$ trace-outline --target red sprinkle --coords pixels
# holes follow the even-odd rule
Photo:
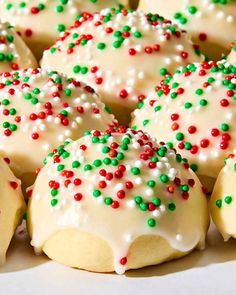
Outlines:
[[[10,181],[9,183],[11,187],[15,190],[19,187],[18,186],[17,182],[13,181]]]

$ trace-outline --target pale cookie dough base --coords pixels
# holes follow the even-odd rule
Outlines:
[[[93,234],[83,232],[76,229],[67,229],[58,232],[48,239],[43,248],[43,250],[49,258],[65,265],[90,271],[97,272],[114,272],[114,261],[111,247],[103,240]],[[151,265],[155,265],[170,260],[176,259],[189,253],[190,252],[181,252],[174,249],[170,246],[166,240],[161,237],[152,235],[145,235],[138,238],[131,244],[128,255],[127,269],[135,269]]]
[[[1,176],[0,183],[1,192],[0,201],[0,257],[0,265],[4,263],[6,254],[8,248],[13,235],[17,227],[21,222],[25,209],[25,205],[22,196],[17,196],[16,191],[11,188],[5,178]]]
[[[17,209],[16,213],[10,205],[8,211],[5,206],[5,213],[2,219],[5,219],[5,222],[1,222],[0,225],[0,231],[1,235],[0,242],[0,266],[4,264],[6,260],[6,253],[16,229],[20,223],[22,219],[23,213],[24,213],[22,209]]]
[[[218,177],[211,197],[210,204],[210,209],[212,218],[216,226],[221,233],[225,240],[228,240],[231,236],[236,238],[236,198],[235,200],[236,194],[235,186],[236,180],[236,175],[231,171],[224,172],[224,170],[222,170]],[[232,196],[233,200],[230,204],[227,204],[223,201],[226,196]],[[222,200],[222,207],[220,208],[216,207],[216,202],[219,198]]]

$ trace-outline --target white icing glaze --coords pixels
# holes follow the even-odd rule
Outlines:
[[[25,173],[33,173],[35,169],[43,165],[43,160],[49,151],[65,141],[69,137],[75,139],[82,135],[86,131],[97,127],[103,130],[107,129],[114,121],[114,116],[106,112],[104,104],[99,99],[92,89],[84,84],[74,80],[68,80],[66,76],[54,72],[50,73],[39,69],[29,69],[24,71],[14,72],[10,74],[3,74],[0,78],[0,83],[2,86],[0,90],[1,101],[0,110],[1,115],[0,118],[1,133],[0,140],[0,154],[5,157],[9,157],[11,161],[11,166],[18,177]]]
[[[88,135],[64,147],[64,152],[68,152],[69,156],[56,164],[51,156],[47,158],[47,163],[38,176],[34,186],[29,208],[29,220],[32,238],[31,243],[37,252],[41,251],[46,241],[55,233],[65,228],[77,228],[85,232],[94,234],[108,243],[113,251],[115,272],[122,273],[126,270],[126,266],[120,264],[120,259],[127,256],[128,250],[133,241],[138,237],[148,234],[158,235],[165,238],[173,248],[183,252],[191,250],[196,247],[204,247],[205,237],[208,219],[206,198],[202,192],[200,182],[191,170],[184,168],[183,164],[177,163],[175,153],[170,149],[162,157],[156,154],[161,165],[151,169],[147,166],[150,161],[154,161],[155,154],[151,155],[154,150],[149,148],[150,140],[156,146],[155,142],[141,132],[133,134],[129,129],[126,134],[113,133],[106,143],[93,143],[92,138],[97,136]],[[109,157],[115,152],[124,154],[124,159],[119,161],[118,165],[124,165],[126,170],[121,178],[115,175],[120,166],[108,165],[95,166],[97,160],[103,161],[105,157]],[[63,176],[59,165],[63,165],[64,171],[73,171],[73,176],[68,178]],[[128,150],[122,150],[122,140],[126,141],[128,137]],[[188,190],[188,196],[183,192],[182,187],[189,182]],[[80,168],[71,168],[75,160],[80,162]],[[143,203],[139,206],[135,196],[143,197]],[[140,174],[134,173],[133,169],[138,162]],[[82,194],[80,201],[76,201],[74,196],[78,193]],[[81,179],[81,185],[73,185],[75,179]],[[105,205],[108,197],[112,198],[112,205]],[[159,179],[168,175],[169,180],[165,183]],[[119,197],[119,190],[124,190],[125,194],[124,198]],[[156,222],[156,226],[148,226],[147,221]],[[112,146],[110,153],[103,150],[107,146]],[[145,161],[140,155],[145,153],[149,155]],[[151,206],[150,209],[141,210],[140,206]],[[86,170],[87,164],[92,165],[92,170]],[[114,176],[112,180],[108,180],[110,172]],[[102,174],[101,169],[106,169],[106,174]],[[132,188],[127,184],[129,182],[134,183]],[[170,185],[175,192],[170,194]],[[176,184],[180,178],[181,186]],[[65,186],[66,178],[70,183]],[[84,152],[80,146],[86,146]],[[116,143],[120,146],[115,149]],[[115,204],[120,206],[114,209]]]
[[[109,21],[103,21],[104,16],[108,14],[109,10],[104,10],[99,14],[95,14],[88,19],[82,17],[78,24],[69,30],[53,45],[51,49],[45,51],[41,62],[42,68],[51,68],[64,72],[70,76],[75,76],[92,86],[98,93],[106,104],[111,107],[116,116],[117,112],[122,118],[123,109],[133,110],[141,99],[153,90],[157,81],[162,77],[160,70],[165,67],[167,71],[174,72],[180,65],[184,65],[196,61],[201,61],[203,57],[197,56],[187,34],[180,32],[178,28],[167,21],[161,18],[152,23],[144,13],[140,11],[112,14]],[[85,34],[89,40],[87,41],[86,45],[82,46],[81,34]],[[83,67],[87,67],[87,73],[82,73]],[[121,38],[123,43],[119,44]],[[60,64],[56,61],[60,59]]]

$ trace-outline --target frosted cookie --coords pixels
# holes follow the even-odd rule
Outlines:
[[[220,173],[218,177],[211,197],[210,204],[211,215],[214,222],[217,227],[223,236],[226,241],[231,237],[236,238],[236,204],[235,200],[236,200],[235,190],[236,172],[236,166],[235,149],[234,154],[230,154],[228,158],[225,159],[226,164]]]
[[[25,209],[25,205],[24,200],[21,189],[21,182],[14,176],[7,163],[9,163],[9,159],[6,158],[5,161],[0,157],[0,234],[0,265],[5,262],[6,254],[8,248],[11,240],[15,232],[17,226],[21,223]]]
[[[9,22],[16,27],[17,31],[19,31],[22,37],[31,49],[37,58],[39,59],[42,55],[43,50],[50,46],[59,35],[60,33],[64,32],[66,28],[74,23],[80,16],[84,12],[92,12],[99,11],[104,8],[114,6],[118,6],[118,0],[45,0],[41,1],[37,0],[28,0],[24,1],[18,0],[0,0],[1,20]],[[126,3],[126,0],[122,1]]]
[[[117,132],[107,132],[103,135],[98,131],[93,131],[77,141],[67,141],[46,158],[46,164],[41,170],[34,184],[28,212],[28,227],[32,239],[31,243],[37,253],[44,252],[52,259],[69,266],[97,272],[109,272],[116,271],[119,275],[128,270],[156,264],[183,256],[196,248],[203,248],[208,224],[208,212],[206,199],[198,179],[181,156],[165,145],[159,145],[146,134],[129,130],[121,130]]]
[[[42,68],[51,68],[65,73],[69,76],[73,76],[91,85],[98,93],[104,102],[111,107],[113,113],[123,122],[128,123],[130,112],[135,109],[140,101],[151,91],[153,91],[156,84],[166,72],[171,72],[181,65],[186,65],[190,62],[203,60],[189,40],[188,34],[182,32],[168,21],[161,17],[152,15],[147,16],[141,11],[135,12],[124,10],[105,10],[100,13],[81,18],[79,22],[68,31],[49,49],[45,51],[41,62]]]
[[[14,28],[10,24],[6,22],[4,23],[0,21],[0,72],[5,72],[32,67],[37,67],[37,63],[34,56],[24,42],[16,32]]]
[[[145,102],[139,105],[139,109],[134,112],[132,126],[137,129],[142,129],[147,132],[156,137],[158,141],[165,141],[178,150],[185,157],[189,160],[191,167],[208,187],[212,190],[212,185],[217,177],[223,165],[224,158],[235,148],[236,142],[236,129],[235,125],[236,113],[236,83],[235,76],[236,68],[227,64],[217,64],[213,62],[205,63],[199,64],[192,64],[177,71],[173,77],[167,76],[165,80],[156,88],[157,94],[148,98]]]
[[[140,0],[139,8],[147,12],[158,13],[164,16],[180,26],[183,29],[188,31],[192,36],[195,43],[200,45],[201,51],[212,59],[219,60],[223,54],[227,54],[230,43],[235,39],[236,21],[236,2],[229,0],[183,0],[175,1],[177,0]]]
[[[75,80],[66,78],[66,76],[38,69],[29,69],[22,71],[2,74],[0,77],[0,146],[0,155],[10,158],[11,161],[10,165],[16,175],[22,179],[24,183],[30,184],[31,180],[31,175],[35,169],[43,165],[43,160],[49,151],[65,141],[69,137],[75,139],[83,135],[84,131],[93,129],[98,127],[105,131],[114,121],[114,117],[108,113],[109,110],[100,101],[92,88]]]

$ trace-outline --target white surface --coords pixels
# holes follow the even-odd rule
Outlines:
[[[208,243],[205,251],[196,251],[182,259],[166,263],[162,265],[129,272],[121,276],[113,274],[97,274],[68,268],[48,260],[45,256],[35,256],[32,249],[29,245],[29,241],[24,233],[18,234],[13,241],[8,254],[6,265],[0,268],[0,295],[13,295],[18,294],[29,295],[75,295],[91,295],[98,294],[102,295],[109,294],[113,295],[120,294],[129,295],[133,294],[137,295],[162,294],[200,295],[223,294],[235,294],[236,290],[236,240],[231,240],[225,244],[222,239],[215,229],[211,228],[208,237]]]

